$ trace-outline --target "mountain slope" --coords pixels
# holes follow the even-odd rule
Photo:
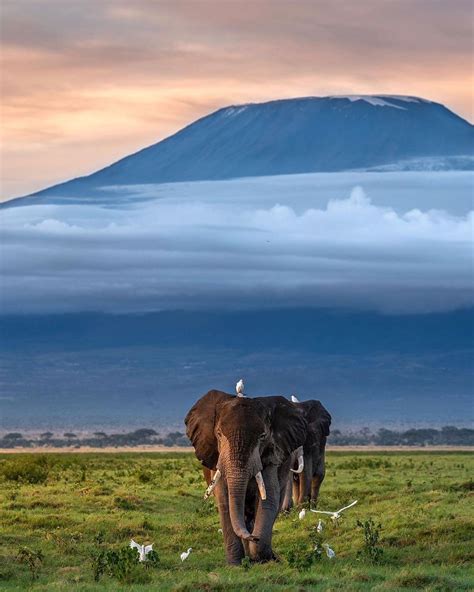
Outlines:
[[[474,155],[474,127],[440,104],[413,97],[377,95],[365,96],[316,97],[282,100],[223,108],[195,122],[162,141],[127,157],[93,174],[51,187],[35,194],[74,195],[94,191],[103,186],[222,179],[235,177],[289,174],[322,171],[338,171],[357,168],[367,168],[415,158],[464,155]]]

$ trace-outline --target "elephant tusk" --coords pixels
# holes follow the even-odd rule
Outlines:
[[[206,500],[209,498],[213,491],[221,476],[221,472],[218,468],[215,474],[204,495],[204,500]]]
[[[264,480],[261,471],[259,471],[255,476],[260,495],[262,500],[266,500],[266,490]]]
[[[303,455],[300,455],[298,458],[298,467],[296,470],[292,469],[290,469],[293,473],[297,473],[298,474],[302,472],[304,468],[304,459]]]

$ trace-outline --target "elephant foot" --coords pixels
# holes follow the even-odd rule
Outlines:
[[[280,562],[280,558],[274,553],[271,547],[265,547],[257,550],[256,552],[251,550],[251,561],[254,563],[266,563],[272,561]]]

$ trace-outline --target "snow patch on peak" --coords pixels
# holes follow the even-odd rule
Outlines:
[[[386,106],[402,110],[406,110],[406,108],[389,102],[384,98],[389,98],[388,95],[381,98],[383,96],[361,95],[333,95],[328,98],[335,99],[346,99],[352,102],[359,101],[359,100],[364,101],[374,106],[379,106],[384,107]],[[392,98],[399,98],[394,96]]]
[[[379,97],[399,100],[400,101],[408,102],[423,103],[431,103],[433,102],[423,98],[413,96],[397,95],[376,95]]]
[[[244,105],[240,106],[233,106],[228,108],[224,110],[223,115],[223,117],[231,117],[239,114],[247,109],[248,105]]]

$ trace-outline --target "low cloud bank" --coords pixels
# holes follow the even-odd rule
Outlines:
[[[11,208],[2,211],[1,290],[2,313],[91,311],[120,312],[139,312],[172,309],[225,309],[274,306],[300,306],[345,307],[386,312],[427,312],[449,310],[473,305],[472,278],[473,211],[464,216],[452,216],[445,211],[413,209],[403,212],[373,204],[360,187],[355,187],[348,198],[330,200],[325,207],[301,209],[300,203],[289,195],[285,202],[253,206],[248,195],[218,202],[206,199],[196,183],[196,193],[183,200],[165,199],[125,200],[112,208],[103,205],[42,205]],[[149,188],[143,191],[148,198]]]

